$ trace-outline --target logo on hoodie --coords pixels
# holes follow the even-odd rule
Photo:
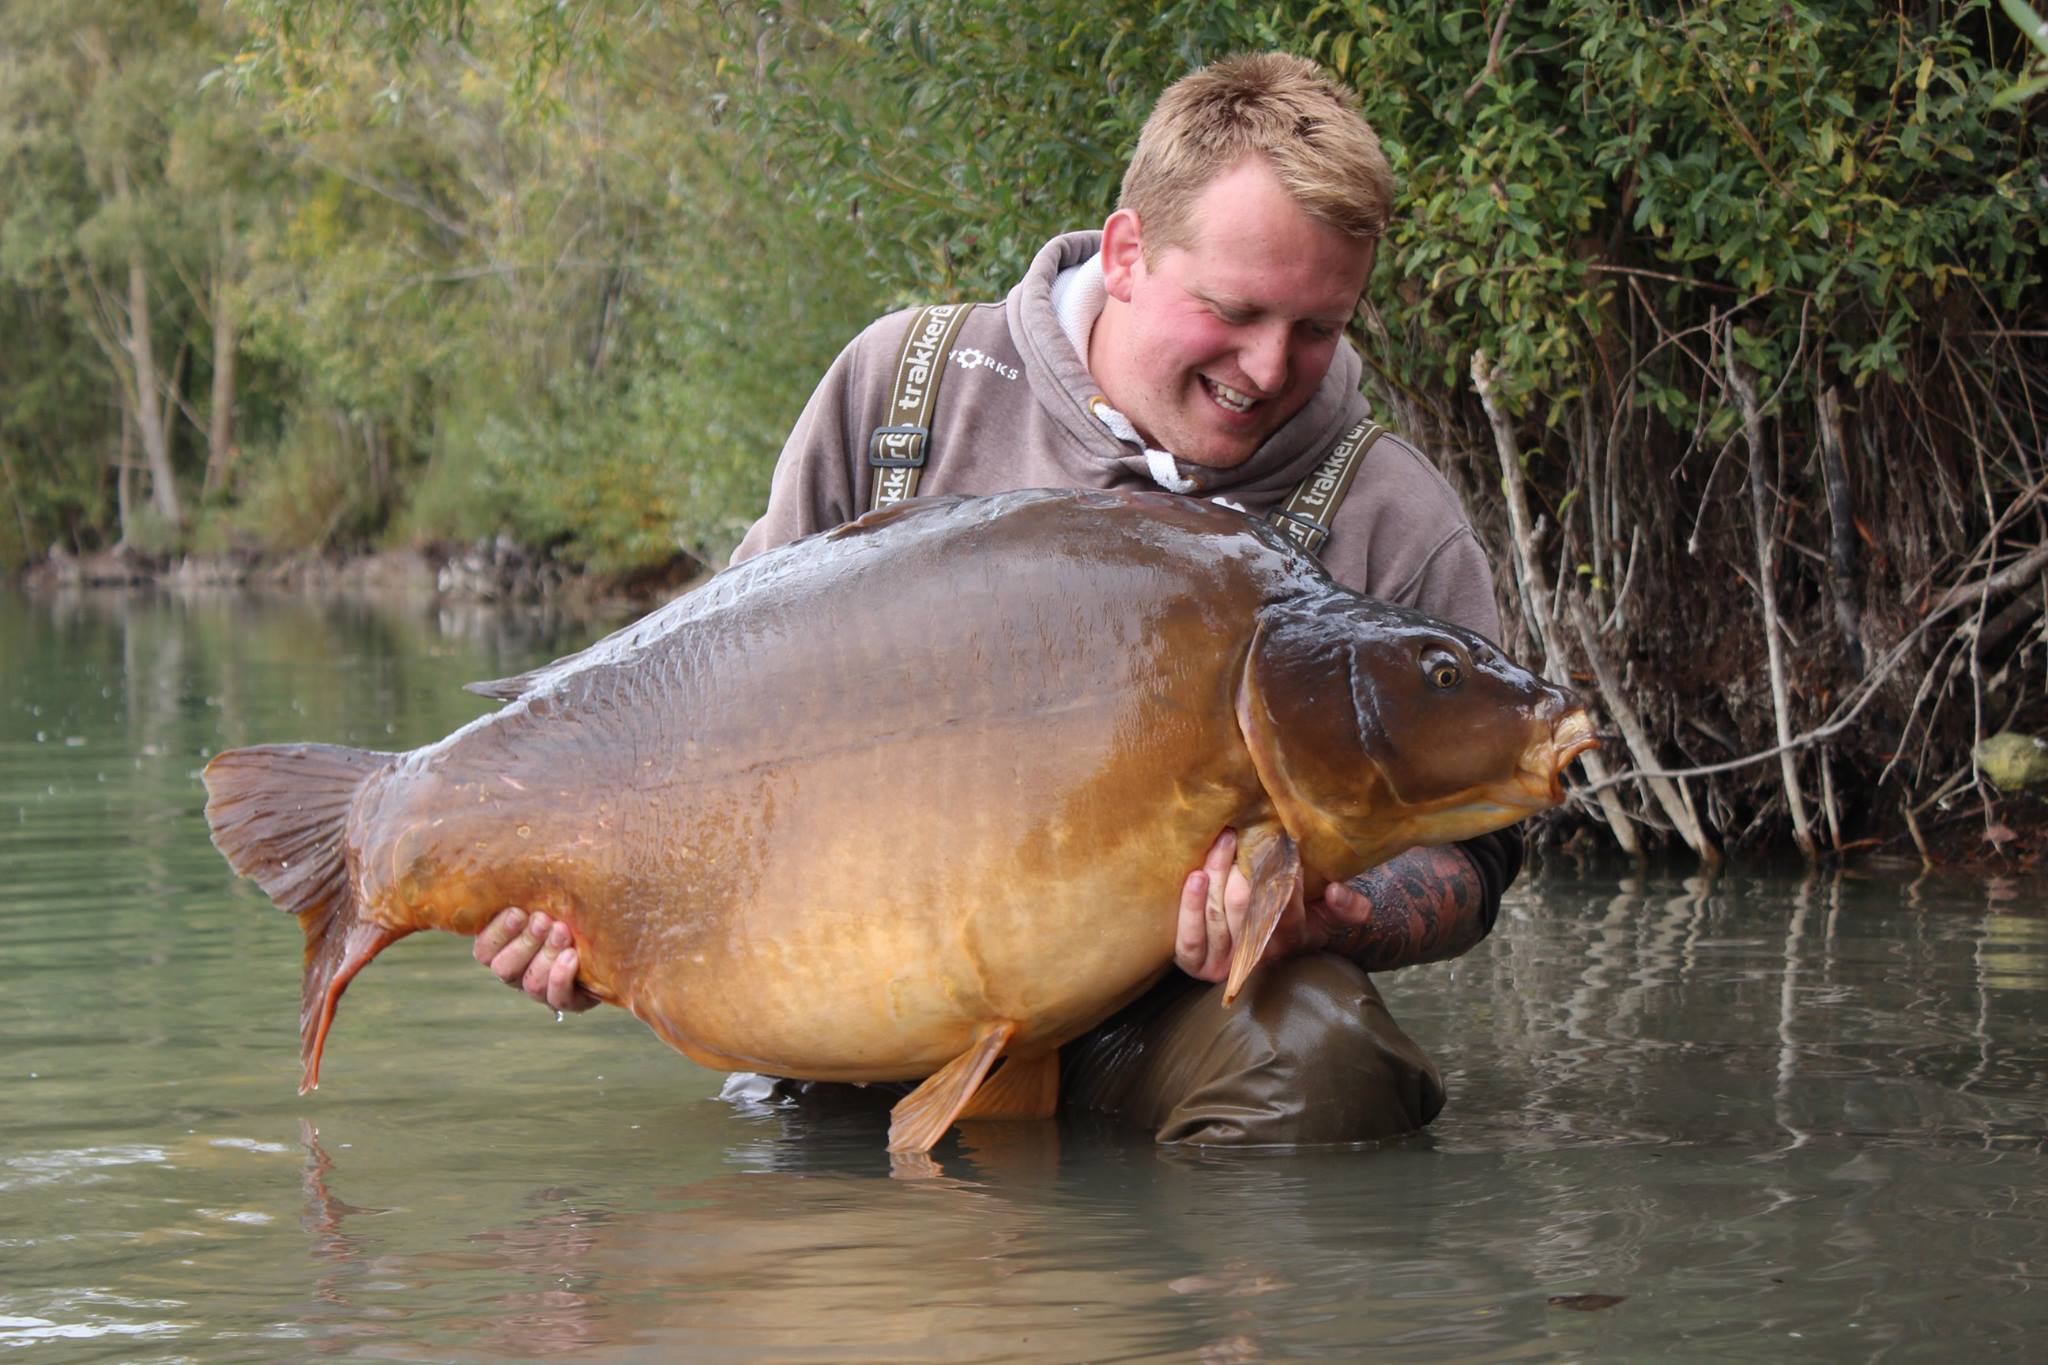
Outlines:
[[[1019,377],[1018,369],[1000,362],[978,348],[953,349],[948,355],[951,360],[965,370],[984,368],[992,370],[1006,380],[1014,380]]]

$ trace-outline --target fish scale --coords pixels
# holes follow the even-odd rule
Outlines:
[[[571,928],[584,985],[702,1064],[819,1080],[924,1082],[897,1109],[891,1148],[926,1150],[956,1117],[1048,1111],[1056,1093],[1055,1050],[1133,998],[1170,966],[1180,885],[1223,828],[1235,828],[1254,895],[1226,994],[1235,995],[1288,906],[1413,844],[1471,837],[1558,801],[1561,768],[1593,741],[1571,694],[1529,675],[1472,632],[1343,590],[1286,539],[1233,510],[1170,495],[1038,491],[978,499],[917,499],[753,559],[573,657],[474,689],[508,705],[411,755],[384,755],[317,745],[268,745],[222,753],[205,772],[215,844],[301,922],[308,944],[301,1048],[309,1087],[346,983],[391,941],[427,928],[473,935],[505,905],[545,911]]]

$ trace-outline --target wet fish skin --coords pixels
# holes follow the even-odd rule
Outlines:
[[[1284,539],[1235,512],[1171,495],[1040,493],[910,502],[752,560],[576,656],[478,689],[508,704],[433,745],[398,756],[305,745],[230,751],[208,765],[209,821],[228,860],[301,917],[309,943],[302,1039],[310,1087],[340,989],[382,946],[423,928],[473,934],[505,904],[545,911],[571,926],[585,983],[703,1065],[832,1080],[917,1079],[972,1060],[910,1138],[926,1145],[977,1092],[999,1054],[1015,1107],[1050,1103],[1026,1070],[1146,988],[1170,963],[1178,886],[1223,826],[1244,830],[1242,862],[1267,867],[1257,920],[1267,934],[1288,902],[1417,843],[1467,838],[1558,800],[1557,772],[1591,737],[1574,699],[1513,666],[1480,636],[1341,589]],[[1257,959],[1248,940],[1233,982]]]

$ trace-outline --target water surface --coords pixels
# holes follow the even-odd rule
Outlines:
[[[940,1146],[936,1179],[892,1179],[878,1120],[819,1120],[718,1102],[717,1083],[616,1010],[556,1023],[472,966],[462,941],[420,935],[381,957],[347,995],[315,1096],[296,1097],[299,933],[207,844],[197,772],[220,747],[302,737],[393,749],[429,742],[487,707],[459,684],[514,672],[585,642],[591,632],[526,617],[388,604],[117,594],[0,601],[0,1348],[76,1360],[270,1360],[318,1355],[386,1360],[836,1360],[1691,1359],[2013,1359],[2048,1321],[2048,924],[2038,885],[1887,877],[1692,879],[1553,872],[1514,889],[1495,935],[1466,959],[1382,978],[1392,1009],[1445,1067],[1452,1104],[1426,1135],[1365,1150],[1243,1154],[1174,1150],[1088,1123],[983,1125]]]

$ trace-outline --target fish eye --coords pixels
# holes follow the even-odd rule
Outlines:
[[[1423,671],[1432,686],[1441,691],[1448,691],[1458,686],[1462,679],[1462,669],[1457,658],[1448,651],[1439,648],[1427,651],[1422,658]]]

